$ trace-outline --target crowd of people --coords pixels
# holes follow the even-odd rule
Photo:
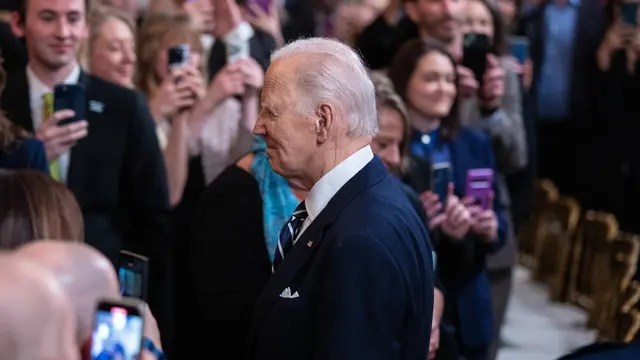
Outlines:
[[[142,359],[220,358],[225,359],[497,359],[517,254],[516,234],[531,213],[534,182],[546,177],[589,208],[615,213],[623,230],[638,232],[636,203],[640,198],[640,163],[630,145],[638,131],[634,119],[640,115],[638,64],[640,49],[640,14],[623,0],[245,0],[0,0],[0,49],[2,53],[0,108],[0,342],[0,358],[15,360],[133,358],[140,348]],[[108,338],[110,313],[98,311],[103,301],[124,301],[117,271],[123,249],[146,259],[144,314],[120,324],[129,333],[142,336],[105,358],[96,337]]]

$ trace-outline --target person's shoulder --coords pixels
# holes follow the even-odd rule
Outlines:
[[[88,80],[88,85],[94,92],[98,92],[104,96],[108,96],[113,99],[134,101],[139,99],[141,95],[138,91],[134,89],[121,86],[91,74],[87,74]]]
[[[490,142],[488,135],[480,129],[472,128],[463,126],[459,130],[457,137],[462,140],[468,143],[475,144],[485,144]]]

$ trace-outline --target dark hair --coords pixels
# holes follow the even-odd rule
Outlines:
[[[492,18],[492,23],[494,31],[494,35],[492,41],[492,52],[495,54],[500,56],[508,53],[507,35],[507,31],[506,22],[503,15],[499,10],[497,6],[493,2],[486,0],[471,0],[476,1],[482,4],[486,7],[490,14]]]
[[[0,170],[0,224],[0,233],[2,237],[0,241],[0,249],[14,249],[26,243],[44,239],[65,240],[80,242],[84,239],[83,217],[79,206],[73,194],[62,184],[52,179],[44,173],[34,170],[20,170],[16,171]]]
[[[27,11],[28,3],[29,0],[16,0],[17,3],[15,7],[14,6],[14,11],[18,13],[19,19],[19,24],[24,25],[26,20],[26,15]],[[85,18],[89,12],[91,3],[92,0],[84,0],[85,6]]]
[[[14,124],[6,118],[2,112],[0,112],[0,150],[8,150],[15,143],[17,139],[27,137],[28,133],[20,127]],[[3,68],[0,66],[0,94],[1,94],[5,84],[6,74]]]
[[[407,93],[408,86],[421,58],[430,53],[435,52],[447,57],[455,67],[456,62],[443,45],[435,40],[431,39],[414,39],[404,44],[395,56],[389,69],[388,74],[397,92],[408,107],[412,106],[408,100]],[[460,128],[460,124],[457,95],[448,115],[441,119],[441,123],[440,127],[443,139],[449,141],[453,139]],[[454,70],[456,89],[459,93],[458,76],[457,71]]]
[[[381,107],[386,107],[395,110],[400,114],[403,125],[403,138],[400,144],[401,157],[402,155],[403,159],[407,151],[407,142],[410,132],[410,127],[408,113],[405,104],[394,88],[393,84],[386,74],[379,71],[373,71],[371,74],[371,78],[374,85],[376,97],[376,103],[379,111]]]

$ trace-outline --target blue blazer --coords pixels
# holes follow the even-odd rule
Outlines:
[[[635,360],[640,359],[640,339],[639,339],[629,343],[605,342],[588,345],[577,350],[568,355],[563,356],[558,360]]]
[[[471,347],[488,345],[494,339],[490,283],[487,275],[485,262],[487,254],[500,248],[505,242],[507,231],[507,224],[505,211],[498,201],[494,201],[494,209],[498,218],[498,230],[496,243],[488,244],[472,235],[468,235],[463,241],[448,241],[444,236],[439,242],[437,252],[440,271],[439,276],[447,292],[446,305],[453,311],[460,342],[465,346]],[[467,172],[471,169],[487,168],[496,169],[491,142],[485,134],[477,130],[462,128],[457,135],[449,144],[453,175],[455,194],[461,197],[465,197]],[[494,177],[494,199],[500,199],[498,187]]]
[[[434,279],[428,237],[424,226],[396,181],[388,174],[380,160],[376,157],[342,187],[319,215],[304,232],[266,285],[256,303],[250,338],[250,359],[271,360],[309,360],[400,359],[423,360],[427,358],[432,316]],[[293,298],[279,296],[287,288],[300,296]]]
[[[19,169],[35,169],[49,174],[49,167],[44,146],[44,144],[39,140],[32,138],[21,138],[5,149],[0,150],[0,169],[7,169],[15,170]]]

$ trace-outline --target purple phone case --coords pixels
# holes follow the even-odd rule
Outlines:
[[[475,198],[478,203],[486,210],[489,206],[489,201],[493,186],[493,179],[494,173],[492,169],[486,168],[488,169],[470,169],[467,173],[467,180],[465,196]]]
[[[273,0],[248,0],[258,5],[264,12],[268,14],[270,10],[271,5],[271,1],[275,1]]]

